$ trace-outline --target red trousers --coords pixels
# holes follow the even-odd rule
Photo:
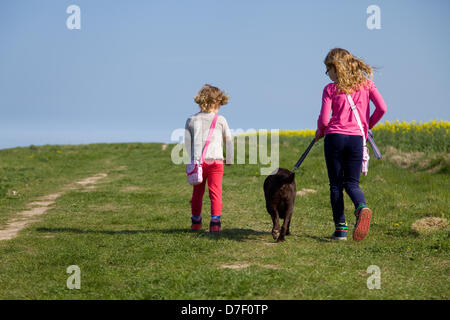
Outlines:
[[[209,196],[211,203],[211,216],[220,216],[222,208],[222,181],[224,169],[223,164],[223,160],[207,160],[202,164],[203,176],[203,181],[201,184],[193,186],[193,190],[192,199],[190,200],[191,206],[192,216],[200,216],[202,211],[202,201],[205,190],[206,183],[208,183],[209,192]]]

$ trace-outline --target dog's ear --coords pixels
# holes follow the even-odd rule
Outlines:
[[[285,183],[292,183],[294,181],[295,177],[295,172],[291,172],[287,178],[285,179]]]

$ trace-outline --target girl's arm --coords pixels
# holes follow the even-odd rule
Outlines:
[[[223,138],[223,145],[225,146],[226,150],[226,165],[230,165],[233,163],[234,153],[234,146],[233,141],[230,130],[228,126],[228,124],[225,118],[223,117],[224,122],[223,120],[224,125],[222,126],[223,128],[222,134]]]
[[[376,87],[373,83],[369,92],[369,98],[374,104],[376,108],[369,120],[369,129],[372,129],[383,116],[386,112],[387,110],[387,106],[383,98]]]
[[[184,140],[185,150],[186,154],[190,157],[188,158],[191,159],[191,133],[189,128],[190,120],[191,119],[188,119],[185,124],[185,131]]]
[[[329,121],[331,113],[332,99],[329,92],[329,86],[326,86],[323,91],[322,100],[322,105],[320,114],[317,122],[317,126],[316,139],[320,138],[324,136],[324,132],[329,123]]]

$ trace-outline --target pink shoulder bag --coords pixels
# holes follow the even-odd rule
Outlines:
[[[204,162],[207,150],[214,130],[217,121],[218,115],[219,114],[216,114],[212,122],[207,139],[205,145],[203,149],[202,156],[200,161],[196,160],[194,160],[189,164],[187,164],[186,168],[186,172],[188,179],[188,183],[191,185],[196,185],[201,184],[203,180],[202,167],[202,163]]]

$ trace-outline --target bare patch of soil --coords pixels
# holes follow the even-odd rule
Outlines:
[[[226,269],[241,269],[246,268],[250,266],[250,264],[246,263],[242,264],[233,264],[235,265],[228,264],[222,265],[221,268]]]
[[[422,234],[430,233],[431,232],[440,230],[445,229],[448,227],[448,223],[447,219],[443,218],[433,217],[427,217],[418,220],[413,223],[411,227],[412,230],[417,233]]]
[[[298,191],[297,191],[296,195],[299,196],[304,196],[308,194],[315,194],[317,191],[313,189],[309,189],[303,188],[302,190]]]
[[[145,189],[145,188],[137,186],[128,186],[123,188],[122,187],[121,192],[129,192],[144,191]]]
[[[396,165],[402,168],[408,168],[420,162],[424,157],[424,153],[422,152],[405,152],[398,150],[392,146],[388,146],[385,153],[385,157],[395,164]]]

